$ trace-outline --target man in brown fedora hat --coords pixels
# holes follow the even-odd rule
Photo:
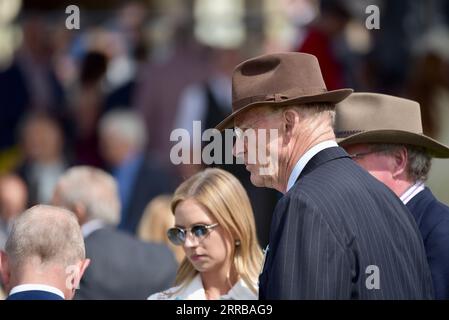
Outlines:
[[[332,127],[335,105],[352,93],[350,89],[327,91],[317,60],[314,56],[302,53],[280,53],[261,56],[245,61],[236,67],[233,74],[233,113],[218,125],[219,130],[236,126],[237,138],[233,153],[238,157],[242,158],[251,174],[251,182],[257,186],[274,188],[284,194],[274,212],[264,266],[259,279],[259,299],[427,299],[433,296],[431,278],[419,230],[406,208],[391,191],[352,161],[347,153],[337,145]],[[271,170],[261,170],[268,162],[252,161],[250,155],[254,148],[269,155]],[[248,139],[249,135],[257,133],[256,141]],[[260,139],[269,130],[268,139]]]
[[[427,178],[431,165],[431,157],[444,158],[449,158],[449,148],[433,139],[423,134],[419,104],[415,101],[387,95],[368,93],[354,93],[344,101],[338,104],[336,108],[335,130],[339,143],[351,154],[353,159],[375,177],[386,185],[398,196],[411,212],[417,223],[423,239],[428,261],[431,271],[436,299],[449,299],[449,207],[438,201],[424,184]]]

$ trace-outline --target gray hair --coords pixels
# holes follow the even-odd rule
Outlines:
[[[316,120],[325,123],[330,126],[333,127],[335,119],[335,105],[328,103],[311,103],[309,104],[305,104],[296,106],[292,106],[304,117],[310,118],[312,121]]]
[[[335,117],[336,112],[335,109],[335,105],[330,103],[307,103],[309,104],[291,105],[286,107],[282,107],[269,105],[262,106],[273,115],[281,112],[288,109],[293,109],[297,111],[302,117],[307,118],[311,122],[317,122],[320,124],[325,124],[334,127]]]
[[[86,207],[87,220],[98,219],[108,224],[117,225],[120,218],[120,203],[118,193],[117,185],[113,177],[103,170],[87,166],[78,166],[68,169],[58,182],[57,187],[57,191],[63,206],[71,208],[80,203]]]
[[[52,263],[61,264],[65,267],[75,264],[79,261],[85,259],[85,249],[83,237],[76,216],[71,212],[62,208],[45,205],[37,205],[27,210],[17,217],[14,223],[10,234],[6,243],[5,250],[14,268],[20,268],[26,263],[38,259],[39,264],[43,265]]]
[[[401,148],[404,147],[407,149],[407,174],[409,179],[414,182],[421,181],[425,181],[428,179],[428,175],[431,168],[431,157],[425,148],[410,145],[392,144],[373,144],[371,148],[374,152],[375,151],[379,150],[379,153],[391,156]]]
[[[109,135],[112,131],[113,134],[119,137],[131,145],[140,150],[144,147],[147,142],[147,131],[143,118],[134,112],[125,110],[115,110],[107,113],[100,119],[99,126],[99,133]]]

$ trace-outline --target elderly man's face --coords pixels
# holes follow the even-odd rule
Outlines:
[[[392,171],[394,159],[390,156],[382,153],[374,151],[373,146],[368,144],[354,144],[356,145],[344,146],[344,148],[349,154],[352,158],[355,161],[363,168],[380,181],[389,186],[392,179]]]
[[[53,161],[62,157],[62,133],[56,124],[52,120],[44,118],[37,118],[30,121],[25,127],[23,133],[23,146],[26,157],[33,161],[44,162]]]
[[[268,107],[258,107],[235,117],[235,128],[243,133],[243,137],[238,137],[233,150],[234,156],[243,158],[246,168],[251,174],[250,178],[253,185],[260,187],[273,187],[273,182],[277,177],[281,143],[282,138],[279,134],[280,123],[280,112],[273,111]]]
[[[118,133],[111,129],[100,132],[100,151],[101,155],[109,165],[113,167],[121,165],[126,159],[130,154],[131,148],[127,142],[122,139]]]

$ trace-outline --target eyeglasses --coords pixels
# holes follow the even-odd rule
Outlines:
[[[263,120],[266,120],[267,117],[275,115],[283,111],[281,107],[280,109],[273,111],[264,115],[253,121],[249,123],[245,124],[245,128],[241,128],[237,126],[234,129],[235,134],[238,139],[242,139],[244,136],[246,131],[251,129],[254,130],[258,129],[253,126]]]
[[[177,227],[171,228],[167,231],[167,235],[170,241],[175,245],[182,245],[185,243],[187,236],[188,231],[196,240],[201,241],[208,234],[210,230],[218,226],[220,224],[216,223],[215,224],[207,225],[200,224],[192,226],[191,228],[183,228]]]
[[[245,135],[250,130],[256,130],[256,128],[253,128],[253,126],[263,120],[265,120],[262,118],[255,121],[248,125],[246,125],[246,128],[235,127],[234,130],[235,135],[237,139],[243,139]]]
[[[348,156],[352,159],[359,159],[367,155],[375,153],[381,153],[387,151],[387,149],[377,149],[379,150],[374,149],[376,150],[371,150],[366,152],[362,152],[353,154],[351,154]]]

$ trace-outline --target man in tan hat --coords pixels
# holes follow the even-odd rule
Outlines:
[[[348,89],[327,91],[317,60],[313,55],[299,53],[279,53],[253,58],[238,65],[233,74],[233,113],[218,125],[219,129],[238,127],[237,143],[234,148],[234,155],[243,158],[251,175],[251,181],[257,186],[274,188],[284,194],[274,212],[264,267],[259,279],[260,288],[259,299],[427,299],[433,296],[432,282],[421,238],[416,224],[406,208],[391,191],[352,161],[347,153],[337,145],[332,127],[335,104],[347,97],[353,91]],[[272,170],[261,170],[264,164],[258,159],[252,162],[249,156],[254,148],[270,155]],[[253,143],[245,137],[257,131],[257,142]],[[259,137],[269,129],[271,133],[264,143]]]
[[[449,158],[449,147],[446,146],[423,134],[419,104],[414,101],[387,95],[368,93],[355,93],[337,105],[335,131],[340,144],[351,154],[353,159],[375,177],[386,185],[398,196],[411,212],[417,223],[423,239],[428,261],[431,271],[436,299],[449,299],[449,208],[437,200],[425,184],[431,165],[431,157],[444,158]]]

